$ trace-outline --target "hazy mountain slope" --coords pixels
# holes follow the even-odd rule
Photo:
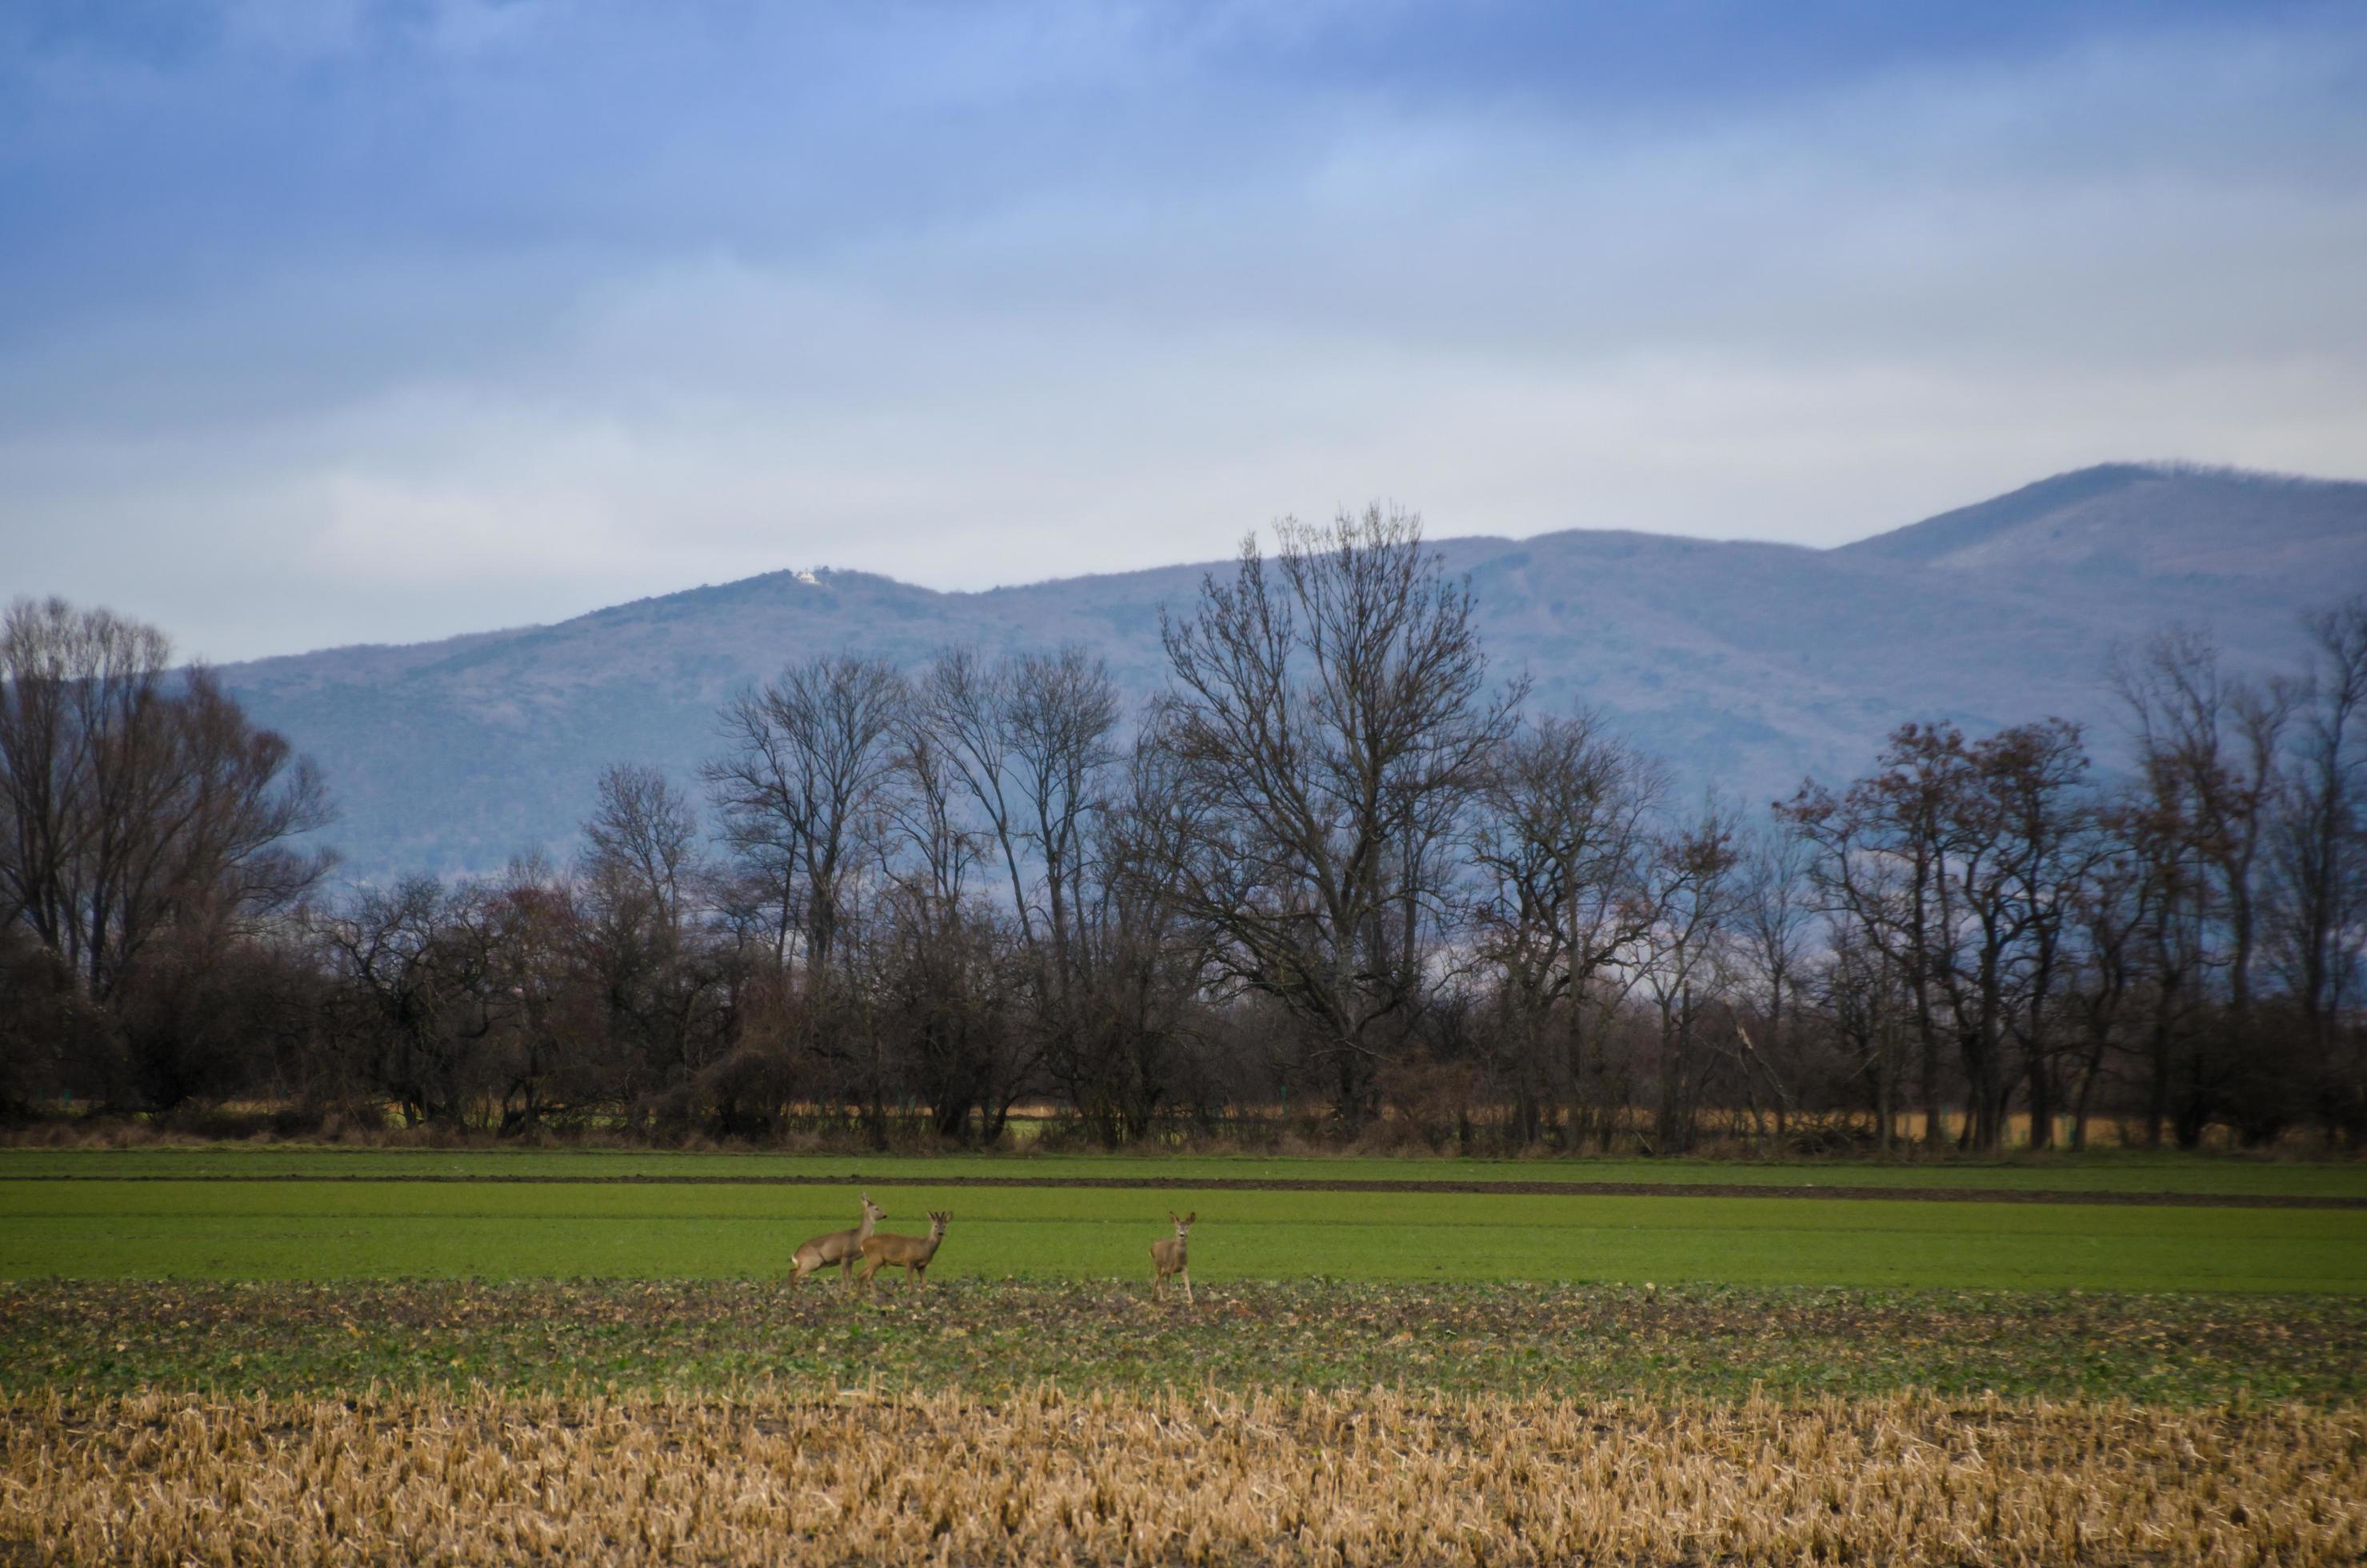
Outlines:
[[[2084,471],[1832,551],[1596,531],[1441,540],[1444,564],[1472,578],[1492,652],[1507,669],[1527,668],[1546,706],[1595,705],[1674,764],[1689,790],[1714,785],[1753,802],[1788,791],[1806,770],[1834,774],[1862,766],[1884,733],[1905,717],[1946,718],[1981,728],[2051,713],[2090,722],[2108,748],[2116,732],[2100,677],[2112,647],[2172,619],[2207,625],[2243,661],[2288,657],[2301,610],[2367,586],[2367,485],[2119,464]],[[946,595],[862,574],[776,574],[616,607],[562,623],[397,649],[345,649],[230,667],[223,674],[256,713],[322,761],[345,812],[333,833],[355,875],[493,868],[521,848],[564,849],[607,761],[660,760],[685,778],[714,747],[714,711],[730,690],[801,656],[844,649],[914,664],[946,642],[975,642],[991,651],[1078,642],[1102,652],[1129,690],[1147,693],[1161,680],[1160,606],[1187,606],[1206,566],[1197,565]]]
[[[1836,555],[2000,576],[2045,571],[2159,581],[2208,579],[2214,592],[2258,586],[2276,595],[2305,574],[2322,574],[2356,582],[2367,575],[2367,528],[2361,527],[2362,484],[2166,466],[2109,465],[2057,477],[1985,503],[1844,547]]]

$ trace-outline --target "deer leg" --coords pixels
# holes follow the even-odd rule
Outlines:
[[[1188,1267],[1179,1271],[1186,1293],[1187,1306],[1195,1305],[1192,1284],[1189,1277]]]

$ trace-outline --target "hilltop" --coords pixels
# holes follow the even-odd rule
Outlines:
[[[2300,614],[2367,585],[2367,484],[2165,465],[2110,464],[2065,475],[1831,551],[1595,530],[1436,541],[1443,564],[1471,578],[1496,660],[1531,672],[1542,707],[1594,706],[1672,764],[1689,790],[1714,787],[1752,802],[1787,792],[1806,771],[1832,776],[1863,767],[1884,733],[1908,716],[1988,727],[2048,714],[2087,722],[2108,756],[2118,734],[2102,674],[2112,647],[2173,621],[2208,628],[2237,663],[2283,662],[2295,652]],[[1129,691],[1145,694],[1160,682],[1159,608],[1187,605],[1209,562],[966,593],[939,592],[866,574],[790,570],[632,602],[561,622],[400,647],[350,647],[229,666],[221,673],[254,712],[321,762],[344,813],[331,834],[355,876],[493,869],[519,849],[565,850],[606,763],[656,760],[685,778],[714,747],[713,713],[729,691],[804,656],[843,649],[913,665],[948,642],[976,642],[990,652],[1076,642],[1100,652]]]

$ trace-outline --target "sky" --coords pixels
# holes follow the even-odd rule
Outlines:
[[[1382,498],[1420,510],[1433,536],[1609,527],[1829,546],[2098,460],[2169,459],[2367,478],[2367,6],[2346,4],[1467,3],[796,4],[747,0],[17,0],[0,8],[0,598],[53,592],[161,624],[185,653],[220,661],[552,620],[611,603],[783,568],[864,569],[954,589],[1224,556],[1249,529]]]

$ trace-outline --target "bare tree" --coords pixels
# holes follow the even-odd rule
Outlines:
[[[1019,767],[1022,792],[1028,810],[1027,841],[1042,869],[1045,924],[1051,948],[1050,971],[1059,995],[1067,996],[1075,983],[1076,917],[1090,817],[1098,804],[1104,777],[1116,756],[1113,740],[1121,712],[1117,694],[1104,662],[1071,645],[1050,656],[1026,654],[1019,660],[1011,685],[1010,754]]]
[[[2156,638],[2138,657],[2116,657],[2112,677],[2135,728],[2141,767],[2157,798],[2188,824],[2197,852],[2214,871],[2228,944],[2224,964],[2229,1006],[2239,1019],[2250,1006],[2258,943],[2257,872],[2275,790],[2280,740],[2293,704],[2293,686],[2282,678],[2258,684],[2226,673],[2213,644],[2197,631],[2174,631]]]
[[[1763,1084],[1772,1099],[1777,1140],[1784,1139],[1795,1085],[1795,1039],[1805,1022],[1803,997],[1808,986],[1814,953],[1815,901],[1808,879],[1807,846],[1795,834],[1763,827],[1744,845],[1731,930],[1738,978],[1748,994],[1749,1023],[1737,1020],[1742,1081],[1750,1096]]]
[[[2008,1073],[2007,1042],[2019,1040],[2035,1116],[2052,1120],[2052,1043],[2045,1032],[2050,999],[2061,978],[2066,925],[2093,851],[2089,805],[2078,788],[2088,765],[2076,726],[2049,721],[2008,729],[1973,744],[1951,726],[1906,725],[1895,732],[1876,771],[1839,797],[1812,785],[1779,812],[1817,850],[1811,871],[1826,909],[1854,926],[1866,944],[1897,968],[1911,1001],[1921,1047],[1927,1140],[1943,1135],[1938,1048],[1943,1027],[1954,1039],[1967,1089],[1963,1142],[1988,1151],[1999,1147],[2016,1076]]]
[[[412,1125],[459,1122],[471,1095],[492,1088],[498,1071],[492,1051],[521,1004],[502,972],[496,910],[486,888],[471,882],[451,887],[425,876],[409,878],[390,889],[360,889],[342,913],[319,918],[315,928],[348,1008],[336,1025],[356,1045],[363,1078],[394,1103]]]
[[[1738,901],[1738,869],[1741,861],[1734,816],[1711,801],[1694,823],[1663,837],[1656,844],[1650,868],[1649,918],[1638,971],[1657,1011],[1659,1104],[1656,1116],[1654,1147],[1659,1153],[1682,1153],[1693,1148],[1704,1088],[1701,1025],[1704,1010],[1724,988],[1716,971],[1727,926]]]
[[[317,773],[276,733],[255,728],[205,670],[168,676],[169,647],[162,633],[100,610],[79,611],[56,599],[17,602],[0,623],[0,906],[65,960],[94,997],[109,997],[153,936],[179,923],[204,922],[226,930],[285,908],[325,874],[327,857],[290,852],[288,842],[328,822],[331,813]]]
[[[2272,903],[2268,923],[2275,966],[2309,1036],[2322,1079],[2317,1094],[2330,1127],[2347,1127],[2354,1142],[2367,1141],[2367,1093],[2355,1040],[2347,1072],[2339,1062],[2339,1020],[2360,997],[2362,949],[2367,949],[2367,595],[2308,619],[2312,669],[2296,693],[2298,735],[2276,800],[2269,852]]]
[[[968,884],[985,845],[960,819],[960,776],[930,726],[914,715],[906,722],[897,762],[902,783],[888,804],[889,832],[879,840],[880,881],[886,891],[867,959],[882,1022],[903,1056],[907,1080],[930,1107],[939,1138],[992,1142],[1000,1137],[1013,1105],[1028,1085],[1041,1053],[1040,1040],[1015,1028],[1013,973],[1002,932]]]
[[[1028,814],[1024,800],[1016,799],[1011,756],[1014,671],[1010,663],[990,664],[975,648],[957,647],[941,651],[919,682],[915,696],[915,712],[928,731],[934,757],[966,791],[981,816],[1004,869],[1011,905],[1027,943],[1035,944],[1035,903],[1023,865],[1025,824]]]
[[[1863,1101],[1874,1117],[1875,1148],[1887,1153],[1896,1142],[1900,1039],[1913,1012],[1906,994],[1904,968],[1875,944],[1878,928],[1851,915],[1843,905],[1828,908],[1825,916],[1826,947],[1821,961],[1814,967],[1807,993],[1819,1006],[1838,1061],[1833,1064],[1844,1099],[1858,1100],[1847,1087],[1863,1083]]]
[[[1181,890],[1192,915],[1225,937],[1218,960],[1240,983],[1278,1000],[1302,1026],[1312,1063],[1329,1071],[1341,1119],[1353,1129],[1372,1112],[1374,1074],[1389,1030],[1406,1028],[1424,1001],[1422,924],[1441,913],[1446,871],[1441,850],[1494,744],[1509,731],[1524,682],[1492,690],[1467,585],[1446,581],[1422,547],[1417,517],[1376,506],[1319,529],[1286,520],[1278,527],[1280,555],[1270,564],[1251,538],[1230,582],[1210,574],[1190,616],[1162,616],[1162,636],[1174,680],[1160,731],[1174,750],[1177,784],[1193,799],[1199,843],[1185,866]]]
[[[1965,739],[1952,727],[1908,723],[1894,732],[1878,759],[1877,770],[1839,796],[1812,780],[1777,813],[1812,846],[1811,876],[1822,910],[1852,928],[1857,938],[1897,972],[1911,1013],[1917,1042],[1926,1142],[1936,1144],[1947,1138],[1942,1096],[1941,1006],[1945,982],[1954,966],[1957,920],[1947,861],[1954,848],[1951,812],[1965,765]],[[1894,1103],[1886,1077],[1882,1102]]]
[[[1586,1111],[1590,1034],[1603,1006],[1617,999],[1597,983],[1605,976],[1631,977],[1636,952],[1651,925],[1645,879],[1650,853],[1648,819],[1665,787],[1659,767],[1612,735],[1595,715],[1582,711],[1569,718],[1548,717],[1509,736],[1489,760],[1467,850],[1479,877],[1465,915],[1478,949],[1497,976],[1499,998],[1520,1058],[1512,1065],[1514,1138],[1525,1145],[1541,1136],[1542,1112],[1558,1085],[1569,1096],[1574,1142]]]
[[[2156,853],[2156,842],[2176,836],[2157,831],[2143,794],[2109,796],[2096,807],[2101,848],[2069,913],[2078,935],[2074,966],[2066,982],[2067,1003],[2079,1030],[2069,1053],[2075,1075],[2070,1094],[2074,1152],[2088,1148],[2090,1114],[2108,1063],[2115,1051],[2133,1050],[2128,1038],[2138,1005],[2150,983],[2155,988],[2157,1025],[2164,1024],[2176,989],[2174,977],[2149,967],[2150,945],[2162,931],[2164,905],[2173,901],[2179,886],[2176,858]],[[2165,1061],[2152,1075],[2157,1101],[2152,1126],[2157,1143],[2166,1113],[2168,1074]]]
[[[597,917],[588,917],[575,884],[537,856],[515,859],[498,881],[481,890],[488,998],[489,1088],[498,1088],[503,1134],[527,1133],[603,1103],[613,1105],[631,1078],[630,1066],[616,1059],[620,1051],[648,1052],[647,1039],[620,1040],[611,1019],[600,1017],[604,1002],[613,1011],[618,999],[614,987],[586,982],[615,979],[615,966],[586,935]]]
[[[688,800],[655,767],[620,764],[605,769],[598,782],[595,811],[583,824],[584,845],[569,902],[581,901],[575,932],[584,959],[597,974],[608,1035],[624,1042],[640,1071],[630,1074],[636,1092],[672,1085],[708,1067],[721,1042],[715,1028],[701,1024],[711,1017],[721,977],[717,955],[696,940],[695,924],[708,911],[713,881],[704,859],[697,815]],[[535,915],[542,904],[521,890],[520,912]]]
[[[95,1007],[116,1021],[131,1073],[105,1088],[156,1108],[173,1105],[221,1073],[225,1031],[200,1016],[205,1006],[243,1006],[252,999],[226,986],[233,972],[266,972],[232,950],[264,934],[327,872],[329,856],[298,851],[291,842],[327,823],[331,814],[318,774],[277,734],[255,727],[207,670],[170,671],[167,640],[153,629],[55,600],[17,602],[0,620],[0,924],[25,927]],[[134,996],[143,983],[171,990],[182,1006]]]
[[[847,656],[815,659],[788,669],[772,683],[732,699],[723,712],[727,753],[705,765],[701,774],[723,819],[725,839],[776,911],[777,950],[784,964],[801,958],[810,994],[825,986],[850,892],[845,881],[861,862],[859,842],[893,776],[896,743],[908,696],[902,676],[886,664]]]
[[[2079,787],[2089,764],[2077,725],[2052,720],[2008,728],[1972,745],[1960,793],[1951,804],[1954,852],[1950,865],[1966,926],[1962,962],[1944,972],[1974,1097],[1970,1142],[1986,1152],[1999,1147],[2010,1086],[2002,1052],[2009,1035],[2022,1045],[2034,1146],[2050,1146],[2055,1115],[2050,1008],[2062,976],[2065,929],[2095,857],[2090,805]]]
[[[1087,841],[1105,776],[1113,762],[1121,705],[1104,663],[1070,645],[1051,655],[1023,654],[989,667],[969,649],[941,653],[919,686],[919,707],[939,754],[961,782],[1000,856],[1008,881],[1010,905],[1026,962],[1035,1028],[1054,1057],[1067,1060],[1081,1048],[1080,989],[1088,982],[1080,966],[1090,954],[1079,928]]]
[[[1078,994],[1075,1049],[1054,1063],[1072,1102],[1106,1145],[1141,1137],[1177,1091],[1184,1051],[1206,1018],[1201,992],[1210,960],[1211,933],[1191,916],[1177,892],[1199,833],[1191,802],[1172,777],[1173,753],[1154,735],[1138,737],[1106,808],[1097,813],[1087,846],[1078,926],[1085,982]]]
[[[659,768],[640,765],[615,765],[602,771],[595,812],[583,825],[586,843],[584,870],[589,879],[626,888],[650,909],[657,923],[678,942],[691,905],[704,892],[699,831],[696,810]]]

